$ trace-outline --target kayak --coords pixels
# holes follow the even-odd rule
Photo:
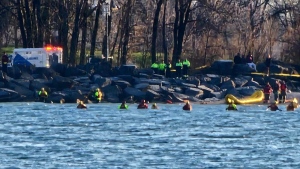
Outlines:
[[[264,97],[264,95],[262,91],[255,91],[251,96],[243,98],[238,98],[231,94],[226,95],[225,98],[225,103],[229,104],[229,102],[230,104],[233,100],[235,104],[246,104],[261,103],[263,101]]]

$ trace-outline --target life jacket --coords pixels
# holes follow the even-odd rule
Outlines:
[[[286,84],[281,84],[280,88],[282,92],[283,91],[286,91],[287,89],[287,88]]]
[[[47,97],[48,95],[46,91],[40,91],[39,94],[40,97]]]
[[[228,110],[237,110],[236,105],[232,104],[233,105],[227,105],[229,106],[225,109]]]
[[[265,94],[270,94],[272,90],[271,86],[270,85],[266,85],[263,91]]]
[[[183,111],[184,110],[190,111],[191,110],[191,106],[187,104],[183,107]]]
[[[102,97],[102,93],[103,92],[99,91],[100,92],[96,91],[95,94],[96,99],[100,101],[101,101]]]
[[[121,104],[119,107],[119,109],[128,109],[128,105],[125,104]]]
[[[148,109],[148,105],[146,104],[139,104],[138,107],[138,109]]]

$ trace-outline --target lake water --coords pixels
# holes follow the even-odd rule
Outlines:
[[[223,111],[227,105],[193,105],[193,112],[185,112],[181,110],[182,104],[166,105],[159,105],[160,110],[137,110],[135,105],[130,105],[129,110],[117,110],[117,104],[89,104],[87,110],[76,109],[76,104],[11,103],[2,103],[0,121],[0,160],[1,168],[11,169],[22,168],[106,168],[110,169],[119,168],[140,168],[176,168],[180,169],[191,168],[300,168],[300,144],[300,121],[299,110],[292,112],[274,112],[266,111],[266,105],[240,106],[238,112]],[[283,104],[280,108],[284,109]]]

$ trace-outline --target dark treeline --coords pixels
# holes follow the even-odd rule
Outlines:
[[[249,51],[253,54],[255,62],[262,60],[269,54],[286,62],[300,63],[300,2],[291,0],[278,1],[274,0],[110,0],[110,15],[105,15],[105,0],[0,0],[0,30],[1,36],[0,45],[5,46],[11,45],[28,48],[35,47],[42,47],[46,44],[58,45],[64,48],[63,59],[65,63],[76,64],[85,64],[87,55],[95,55],[95,50],[101,50],[103,55],[114,56],[118,65],[131,61],[135,62],[132,57],[134,53],[141,53],[143,60],[139,66],[150,66],[146,62],[147,58],[153,62],[164,59],[165,61],[170,60],[174,63],[179,59],[188,57],[192,62],[192,66],[201,66],[221,58],[227,59],[232,57],[238,52],[246,55]]]

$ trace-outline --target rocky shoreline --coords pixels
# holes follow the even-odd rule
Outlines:
[[[76,103],[77,98],[86,102],[93,102],[93,92],[96,88],[100,88],[103,94],[103,102],[119,103],[125,100],[128,102],[139,102],[142,98],[150,102],[166,103],[170,101],[173,103],[187,101],[196,102],[201,104],[224,103],[223,99],[229,93],[241,98],[249,96],[256,90],[262,89],[266,82],[275,83],[276,78],[247,75],[241,75],[243,72],[236,70],[237,66],[232,65],[228,67],[229,62],[217,62],[218,66],[213,65],[207,69],[207,68],[194,72],[193,75],[185,79],[167,78],[161,75],[153,74],[152,69],[138,69],[131,65],[123,66],[119,68],[110,68],[108,64],[98,63],[75,67],[61,64],[55,65],[50,68],[15,67],[9,68],[8,74],[0,79],[0,102],[29,102],[36,101],[38,92],[43,86],[47,92],[49,96],[45,102],[59,103],[63,99],[65,103]],[[291,91],[298,91],[298,82],[287,80],[288,86],[292,86]],[[248,68],[244,70],[245,65],[237,65],[244,71],[254,72]],[[225,71],[232,71],[226,75]],[[231,72],[235,69],[235,73]],[[215,72],[223,72],[217,74]]]

